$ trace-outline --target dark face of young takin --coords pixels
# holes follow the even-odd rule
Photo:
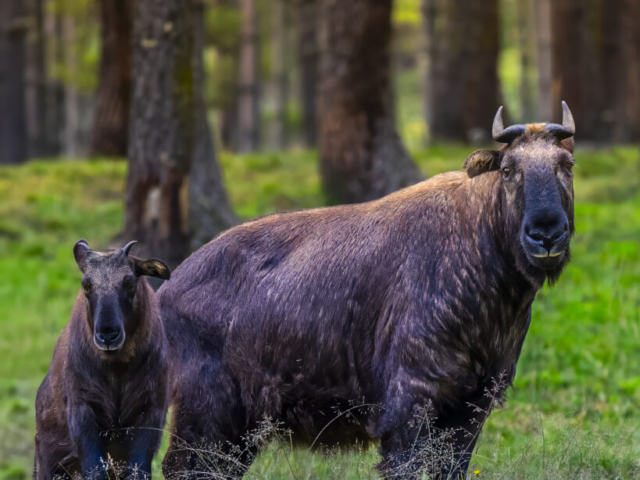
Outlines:
[[[503,194],[502,215],[510,226],[508,230],[511,237],[517,229],[517,239],[510,239],[519,267],[534,276],[541,271],[550,282],[556,279],[569,259],[569,245],[574,229],[574,218],[573,207],[574,199],[572,170],[575,163],[573,152],[575,124],[568,106],[563,102],[563,124],[546,123],[514,125],[505,129],[502,120],[502,106],[497,112],[493,127],[494,140],[507,144],[497,151],[479,150],[468,157],[464,165],[470,177],[492,170],[499,170]]]
[[[83,275],[81,283],[86,301],[88,325],[93,335],[93,342],[99,350],[112,354],[121,349],[126,340],[127,332],[135,331],[140,320],[137,310],[139,276],[146,275],[165,279],[170,279],[170,269],[165,263],[158,259],[143,260],[129,255],[129,251],[136,242],[132,241],[123,248],[101,252],[95,252],[91,250],[85,240],[81,239],[74,245],[74,257]]]

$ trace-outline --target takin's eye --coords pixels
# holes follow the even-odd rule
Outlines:
[[[123,287],[126,292],[130,294],[134,293],[136,289],[136,282],[130,279],[125,279],[123,282]]]
[[[85,295],[89,295],[91,293],[92,287],[91,282],[89,281],[83,281],[82,284],[82,288]]]
[[[502,176],[506,179],[510,177],[512,171],[510,167],[506,166],[504,167],[502,167],[501,170]]]

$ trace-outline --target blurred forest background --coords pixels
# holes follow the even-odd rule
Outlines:
[[[508,407],[491,416],[474,461],[474,475],[507,479],[532,478],[639,479],[640,473],[640,159],[637,144],[640,140],[640,0],[0,0],[0,272],[0,480],[28,478],[32,459],[35,392],[48,367],[55,341],[67,318],[81,278],[70,253],[74,241],[84,236],[95,249],[137,238],[136,255],[162,257],[173,266],[221,231],[248,218],[278,211],[374,199],[442,171],[457,169],[475,147],[491,144],[491,122],[498,106],[504,103],[507,123],[560,120],[561,99],[569,104],[577,124],[576,213],[578,233],[573,243],[574,260],[557,286],[540,292]],[[252,478],[375,479],[376,451],[322,456],[284,451],[281,445],[263,453],[250,473]]]

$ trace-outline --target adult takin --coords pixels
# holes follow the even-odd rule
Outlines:
[[[493,136],[502,148],[472,152],[464,163],[464,171],[446,173],[368,203],[275,214],[230,229],[200,249],[175,270],[172,282],[158,290],[172,359],[173,434],[187,444],[236,445],[239,452],[252,451],[246,435],[266,417],[285,424],[298,442],[315,445],[380,440],[381,470],[386,477],[419,478],[419,470],[428,470],[433,478],[459,478],[465,475],[478,434],[486,417],[514,377],[517,361],[530,323],[532,302],[545,281],[555,283],[570,258],[569,245],[574,228],[573,157],[574,120],[563,102],[563,123],[503,126],[500,108],[494,120]],[[166,478],[205,468],[193,451],[174,440],[162,465]],[[240,477],[252,457],[247,455],[228,468],[229,475]],[[427,422],[418,418],[427,410]]]
[[[73,251],[76,262],[83,274],[82,289],[76,299],[70,318],[57,343],[50,368],[38,391],[36,401],[36,447],[34,471],[34,479],[68,478],[107,479],[119,474],[127,478],[146,478],[150,476],[152,458],[159,447],[169,399],[165,333],[156,296],[143,275],[170,279],[170,270],[164,262],[155,259],[143,260],[128,254],[135,241],[120,249],[97,252],[91,250],[85,240],[78,240]]]

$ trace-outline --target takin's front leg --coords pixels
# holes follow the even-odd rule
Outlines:
[[[76,448],[76,452],[79,458],[82,476],[82,480],[109,480],[107,464],[108,460],[107,453],[107,439],[100,435],[100,431],[93,411],[88,405],[82,404],[77,404],[69,407],[68,416],[69,433]]]
[[[164,409],[155,409],[155,410],[144,412],[141,417],[143,420],[137,425],[127,430],[123,436],[122,442],[123,450],[127,452],[126,465],[126,472],[124,476],[127,480],[140,480],[144,479],[149,480],[151,477],[152,465],[152,461],[159,448],[161,442],[166,413]]]
[[[425,471],[431,478],[441,480],[458,480],[466,478],[470,460],[482,427],[494,403],[489,397],[479,393],[470,397],[456,407],[442,412],[435,412],[427,406],[416,404],[403,415],[399,416],[395,427],[387,429],[381,436],[380,452],[383,458],[379,468],[386,479],[420,479]]]

